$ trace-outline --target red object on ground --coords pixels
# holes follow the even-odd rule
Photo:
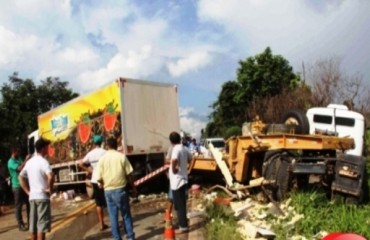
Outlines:
[[[321,239],[324,240],[365,240],[367,239],[359,235],[352,233],[332,233]]]
[[[216,197],[213,201],[214,203],[224,205],[229,206],[231,201],[229,198]]]
[[[166,209],[165,216],[165,221],[164,238],[166,240],[174,240],[175,238],[175,232],[172,226],[172,222],[171,213],[167,210]]]

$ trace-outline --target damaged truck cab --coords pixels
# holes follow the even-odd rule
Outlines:
[[[264,186],[268,193],[274,200],[282,200],[292,188],[305,188],[312,181],[319,183],[330,192],[331,197],[342,195],[347,203],[361,203],[368,194],[368,188],[366,168],[366,158],[362,156],[364,141],[364,133],[365,127],[364,118],[361,114],[348,110],[345,106],[332,104],[325,108],[311,108],[306,113],[296,110],[285,113],[280,121],[283,124],[264,124],[258,119],[243,126],[243,136],[233,137],[227,140],[227,151],[222,153],[222,160],[226,165],[233,179],[238,182],[248,184],[250,180],[262,178],[272,183]],[[193,171],[199,166],[206,170],[206,166],[211,166],[209,159],[202,159],[198,158],[193,165]],[[219,161],[215,161],[220,169]]]

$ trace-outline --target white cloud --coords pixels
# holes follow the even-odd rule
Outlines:
[[[164,62],[160,59],[156,59],[152,54],[152,50],[151,46],[147,45],[136,51],[130,50],[125,54],[119,53],[114,56],[105,66],[96,70],[90,70],[84,72],[78,76],[78,84],[84,86],[84,90],[90,90],[98,87],[106,83],[110,82],[118,77],[139,78],[144,78],[149,75],[157,71],[161,66],[161,62]]]
[[[129,15],[136,10],[126,1],[115,1],[107,3],[108,2],[99,1],[94,3],[97,5],[90,6],[88,2],[80,5],[80,15],[82,24],[84,29],[86,33],[93,33],[97,34],[100,32],[102,32],[104,36],[107,36],[106,40],[111,41],[111,34],[116,31],[120,31],[118,22]]]
[[[57,57],[60,58],[61,61],[71,63],[81,63],[86,62],[93,61],[99,58],[99,56],[89,48],[83,47],[77,49],[69,47],[65,49],[58,53]]]
[[[175,63],[171,62],[167,64],[168,69],[170,73],[173,77],[178,77],[192,71],[196,71],[205,66],[211,62],[211,57],[208,52],[204,51],[198,51],[192,53],[186,57],[180,59],[175,62]]]
[[[134,1],[109,1],[33,0],[26,1],[25,0],[2,1],[0,11],[0,78],[4,79],[15,70],[37,81],[49,76],[57,76],[68,82],[75,91],[84,92],[102,85],[120,76],[124,77],[166,81],[179,83],[181,89],[188,88],[185,94],[193,94],[203,89],[212,90],[208,97],[216,96],[222,82],[235,78],[235,72],[238,60],[261,52],[269,45],[274,52],[287,58],[298,72],[302,61],[309,63],[328,56],[344,56],[343,65],[356,72],[365,73],[365,79],[370,78],[370,44],[370,1],[364,0],[321,1],[301,0],[209,0],[169,2],[165,1],[157,1],[154,5],[145,3],[139,4]],[[189,107],[189,103],[197,109],[204,101],[187,101],[193,96],[186,96],[183,104]],[[190,124],[195,110],[181,120]]]
[[[24,53],[30,51],[36,47],[38,42],[37,37],[32,35],[26,36],[20,36],[11,31],[12,30],[7,29],[0,25],[0,67],[10,65],[15,62],[22,61]]]
[[[313,62],[323,57],[334,55],[343,56],[354,67],[360,65],[369,58],[360,53],[370,53],[370,45],[360,39],[369,39],[370,25],[370,2],[359,0],[346,0],[334,2],[330,1],[317,1],[313,3],[309,1],[285,0],[232,0],[228,1],[218,0],[200,0],[198,6],[198,17],[207,22],[214,22],[222,26],[227,33],[232,35],[242,54],[253,55],[262,51],[268,46],[272,47],[274,53],[282,54],[296,66],[300,66],[303,61]],[[358,58],[357,49],[363,49],[359,52],[362,57]]]
[[[192,113],[195,113],[195,109],[190,107],[182,108],[180,106],[180,126],[182,130],[188,133],[193,137],[197,139],[200,139],[201,131],[201,129],[205,128],[207,122],[199,119],[194,116],[192,116]]]

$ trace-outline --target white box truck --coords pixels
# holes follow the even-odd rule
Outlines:
[[[86,184],[86,174],[79,169],[78,163],[93,146],[92,138],[96,134],[101,135],[104,140],[111,136],[115,136],[119,141],[119,150],[126,154],[134,169],[134,177],[137,179],[163,166],[165,154],[170,144],[168,138],[171,131],[180,131],[177,86],[173,84],[169,84],[122,78],[115,81],[94,91],[75,98],[66,103],[38,116],[38,130],[29,135],[29,152],[34,152],[33,143],[41,136],[53,142],[49,148],[49,160],[56,177],[56,186]],[[91,193],[90,184],[87,184],[87,192]]]

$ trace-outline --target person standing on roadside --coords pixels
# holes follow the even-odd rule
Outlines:
[[[172,214],[173,204],[173,196],[172,191],[170,185],[169,185],[167,201],[166,211],[167,211],[171,214]],[[171,163],[171,159],[172,149],[174,147],[170,146],[167,152],[165,160],[165,164],[168,165]],[[169,179],[169,175],[167,172],[167,176]]]
[[[7,180],[8,182],[8,177],[9,177],[5,166],[3,164],[1,159],[0,162],[0,216],[5,213],[5,204],[7,203],[8,187]]]
[[[19,231],[27,231],[27,227],[23,220],[22,213],[22,205],[26,205],[27,222],[29,225],[29,219],[30,207],[29,202],[25,193],[21,187],[18,179],[19,173],[23,168],[30,156],[27,156],[24,162],[20,157],[20,149],[17,147],[13,147],[12,150],[11,157],[8,161],[8,170],[10,175],[12,191],[13,193],[15,205],[15,214],[18,225]]]
[[[200,151],[200,147],[198,143],[197,143],[195,138],[192,138],[190,145],[189,144],[189,149],[193,155],[194,154],[199,155]]]
[[[101,183],[104,189],[111,225],[111,229],[114,240],[122,240],[118,223],[118,215],[120,210],[122,216],[126,232],[126,236],[128,240],[134,240],[135,236],[129,202],[129,192],[127,186],[128,182],[131,186],[133,195],[137,196],[137,191],[133,181],[132,175],[133,169],[126,156],[122,153],[117,151],[117,140],[112,137],[106,140],[108,149],[104,155],[99,159],[98,166],[98,182]]]
[[[51,214],[50,197],[52,193],[54,181],[54,175],[49,163],[45,158],[48,154],[48,148],[50,141],[40,138],[35,143],[36,154],[25,164],[19,175],[19,182],[24,191],[29,195],[30,207],[30,217],[29,230],[31,233],[31,240],[45,240],[45,233],[51,231]],[[26,182],[26,177],[28,180],[28,185]]]
[[[79,165],[82,169],[91,174],[92,172],[91,180],[93,187],[93,193],[96,205],[96,211],[101,231],[102,231],[109,227],[104,223],[104,212],[103,210],[106,206],[106,202],[104,193],[104,189],[98,186],[97,177],[98,176],[97,167],[99,159],[104,155],[106,151],[101,148],[102,142],[102,137],[99,135],[95,135],[93,138],[94,148],[89,152],[87,154],[81,161]],[[92,167],[92,171],[91,170]]]
[[[188,179],[188,174],[187,170],[188,162],[192,160],[192,155],[188,149],[181,144],[181,137],[179,133],[175,132],[170,132],[169,139],[173,147],[171,157],[169,172],[170,186],[172,191],[173,197],[173,201],[177,214],[179,225],[178,233],[183,233],[188,232],[187,211],[186,207],[187,199],[187,193],[186,195]]]

